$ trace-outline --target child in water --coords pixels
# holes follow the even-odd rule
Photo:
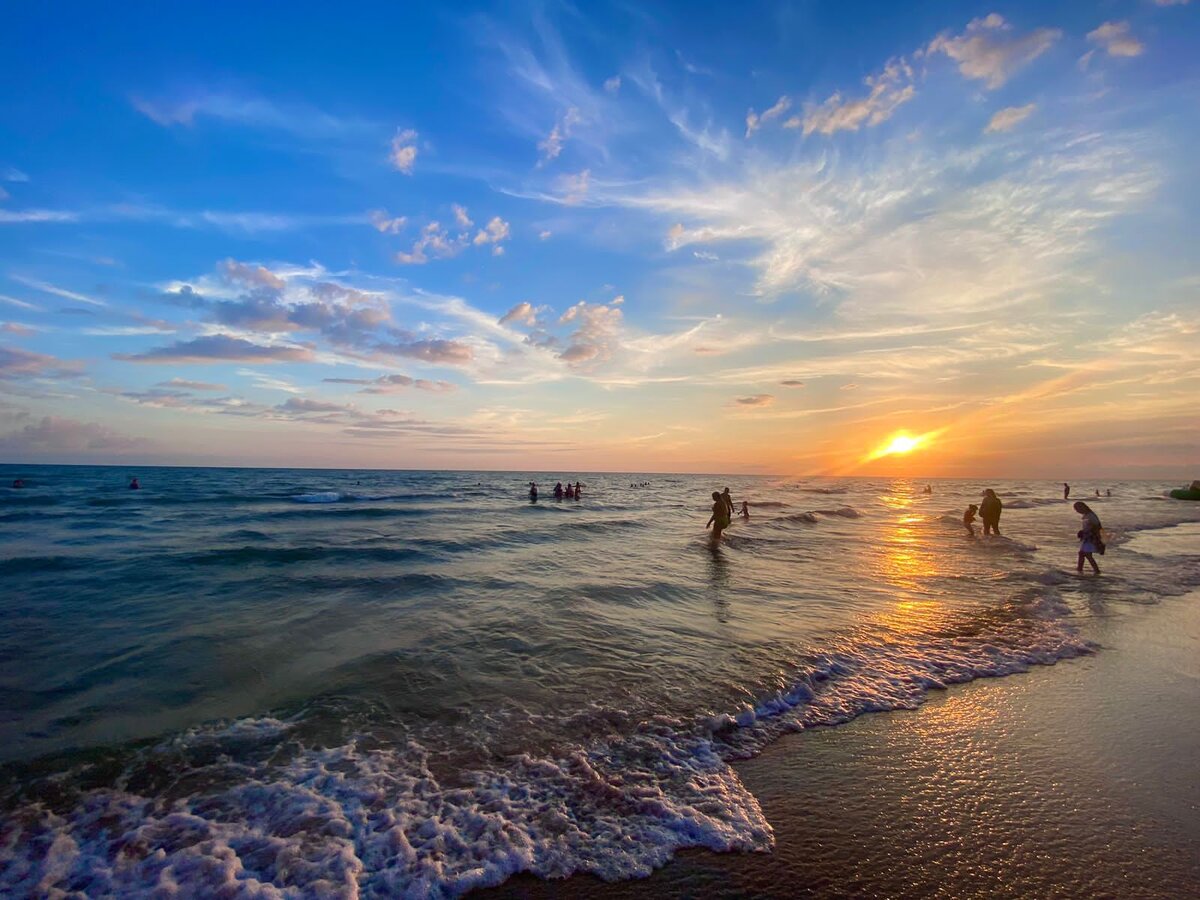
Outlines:
[[[749,512],[748,503],[747,501],[743,501],[740,514],[742,518],[746,521],[748,521],[750,517]]]
[[[963,516],[963,525],[972,537],[975,537],[974,520],[979,507],[971,503],[968,507]]]
[[[712,543],[713,547],[719,542],[723,531],[731,524],[730,509],[721,493],[714,491],[712,495],[713,502],[712,515],[705,528],[713,527]]]

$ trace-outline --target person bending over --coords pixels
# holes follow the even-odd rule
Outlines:
[[[963,515],[963,524],[965,528],[969,533],[971,537],[975,537],[976,534],[974,526],[975,517],[979,507],[971,503]]]

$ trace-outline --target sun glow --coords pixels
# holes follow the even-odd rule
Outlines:
[[[894,434],[878,446],[878,448],[868,456],[868,460],[873,460],[888,456],[905,455],[923,447],[934,437],[933,433],[918,435],[912,435],[903,431]]]

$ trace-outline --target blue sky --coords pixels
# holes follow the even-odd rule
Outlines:
[[[1097,4],[785,3],[726,5],[528,4],[357,7],[335,16],[326,5],[24,6],[10,11],[0,45],[10,77],[0,83],[0,460],[207,464],[948,474],[1185,474],[1200,463],[1196,414],[1200,276],[1196,256],[1200,5],[1117,0]],[[928,437],[920,454],[869,460],[872,448],[899,430]]]

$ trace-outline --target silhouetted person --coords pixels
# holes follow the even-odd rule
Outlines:
[[[734,513],[734,505],[730,493],[730,489],[726,486],[723,491],[722,496],[723,501],[725,502],[730,520],[732,520]]]
[[[25,487],[25,481],[20,478],[16,478],[12,483],[12,488],[16,489],[20,489]]]
[[[1002,502],[991,488],[984,490],[984,497],[979,507],[979,512],[983,525],[983,533],[985,537],[992,533],[1000,536],[1000,531],[998,525],[1002,510]]]
[[[557,482],[553,492],[555,500],[562,500],[564,492],[562,483],[561,482]]]
[[[537,486],[535,482],[530,482],[529,498],[532,503],[536,503],[538,499],[538,491]]]
[[[1112,496],[1111,489],[1106,489],[1106,494],[1107,498]]]
[[[1099,518],[1083,501],[1077,501],[1072,508],[1082,516],[1082,526],[1077,535],[1080,541],[1078,556],[1077,572],[1082,573],[1085,559],[1089,562],[1095,575],[1100,574],[1100,570],[1094,558],[1093,553],[1104,554],[1106,547],[1102,537],[1102,526]]]
[[[713,527],[712,543],[714,546],[719,542],[723,531],[728,527],[731,521],[730,507],[723,495],[719,492],[713,491],[712,496],[713,501],[712,514],[705,528]]]
[[[579,500],[581,496],[581,483],[576,482],[573,492],[573,500]]]
[[[978,507],[974,504],[970,504],[964,514],[963,519],[963,525],[973,538],[976,534],[974,526],[975,516],[978,511]]]
[[[136,490],[140,489],[140,484],[137,476],[133,476],[130,480],[128,487],[131,490]]]
[[[747,501],[743,501],[740,514],[742,518],[746,521],[748,521],[750,517],[749,512],[748,503]]]
[[[1068,483],[1063,483],[1063,499],[1065,500],[1069,499],[1070,491],[1070,487]]]

